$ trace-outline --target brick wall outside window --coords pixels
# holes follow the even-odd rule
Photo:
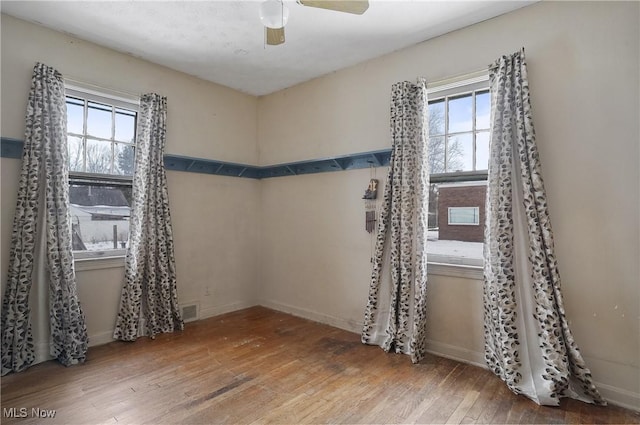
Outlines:
[[[455,240],[471,242],[483,242],[484,238],[485,205],[486,189],[486,185],[474,185],[470,186],[440,187],[438,201],[438,214],[439,240]],[[479,225],[448,225],[448,207],[479,207]]]

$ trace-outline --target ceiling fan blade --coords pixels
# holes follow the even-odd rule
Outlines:
[[[368,0],[297,0],[299,4],[307,6],[355,14],[361,15],[368,9],[369,5]]]
[[[284,27],[280,28],[273,28],[265,27],[266,31],[266,39],[268,45],[279,45],[285,43],[285,34]]]

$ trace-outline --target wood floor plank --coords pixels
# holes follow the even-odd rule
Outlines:
[[[471,390],[466,393],[464,398],[447,420],[445,424],[460,424],[463,420],[467,414],[471,407],[477,399],[480,393],[476,391]]]
[[[421,423],[640,423],[640,413],[615,407],[597,407],[573,400],[563,400],[558,408],[541,407],[523,397],[511,393],[502,382],[488,370],[430,355],[419,365],[412,365],[408,356],[386,353],[378,347],[361,345],[359,335],[264,308],[256,307],[188,324],[183,332],[158,336],[155,340],[143,338],[134,343],[116,342],[90,349],[86,364],[66,368],[53,361],[37,365],[24,372],[3,377],[1,381],[3,424],[241,424],[347,423],[352,424]],[[55,417],[46,420],[31,416],[31,408],[55,410]],[[11,409],[29,408],[27,418],[11,417]]]

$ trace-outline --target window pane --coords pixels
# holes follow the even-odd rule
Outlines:
[[[479,207],[448,207],[448,224],[453,225],[479,225]]]
[[[481,132],[476,134],[476,170],[488,170],[489,148],[489,132]]]
[[[96,137],[110,139],[112,136],[112,113],[111,115],[112,108],[111,106],[93,102],[88,102],[87,129],[87,134]]]
[[[444,160],[445,162],[445,138],[442,136],[438,136],[436,137],[430,137],[429,140],[428,153],[428,157],[430,169],[430,173],[444,173],[445,171]]]
[[[135,126],[135,113],[128,111],[120,109],[116,109],[115,118],[115,140],[133,143],[134,142]]]
[[[472,95],[470,94],[465,96],[450,99],[448,105],[449,109],[448,114],[449,119],[448,126],[449,133],[456,132],[471,131],[473,122]]]
[[[429,135],[441,135],[445,133],[445,103],[444,99],[429,104]]]
[[[447,149],[447,161],[446,172],[469,171],[473,171],[473,140],[472,133],[468,133],[450,137],[448,138]]]
[[[69,166],[69,171],[77,171],[81,172],[84,171],[84,152],[82,144],[82,138],[73,136],[68,136],[68,144]]]
[[[83,134],[83,122],[84,118],[83,114],[84,108],[84,101],[75,98],[67,97],[67,132],[79,134]]]
[[[116,143],[114,146],[114,174],[123,175],[133,175],[134,165],[134,147],[131,145]]]
[[[103,173],[110,174],[112,161],[111,142],[100,141],[88,139],[86,149],[86,171],[90,173]]]
[[[490,129],[490,117],[491,101],[489,92],[482,93],[476,93],[476,129]]]
[[[428,240],[426,247],[430,262],[461,264],[478,266],[482,266],[484,233],[481,225],[449,225],[449,208],[462,206],[466,208],[478,209],[478,223],[482,220],[481,213],[484,209],[484,201],[486,194],[486,186],[475,182],[461,182],[457,183],[442,183],[430,185],[429,197]]]
[[[111,187],[92,185],[75,184],[71,181],[69,190],[72,227],[72,243],[74,251],[99,251],[126,248],[129,234],[129,223],[131,196],[131,187],[115,186]]]

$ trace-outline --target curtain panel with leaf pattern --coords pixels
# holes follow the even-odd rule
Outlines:
[[[415,364],[425,356],[427,266],[426,251],[429,185],[429,173],[427,156],[428,144],[427,94],[425,80],[420,80],[417,85],[406,81],[392,85],[391,122],[392,150],[388,177],[386,183],[377,232],[372,274],[361,339],[363,343],[381,346],[384,350],[408,354]]]
[[[485,357],[487,364],[514,392],[523,394],[540,404],[557,405],[561,397],[570,397],[597,404],[606,404],[594,385],[589,371],[571,334],[565,314],[552,231],[533,124],[525,55],[524,50],[501,57],[490,68],[492,110],[484,253],[484,311]]]
[[[2,360],[2,375],[27,369],[35,360],[35,355],[29,299],[34,277],[34,263],[46,261],[49,299],[50,354],[66,366],[85,361],[88,347],[88,339],[85,318],[78,299],[72,251],[71,226],[69,200],[65,91],[63,77],[58,71],[39,62],[34,68],[26,115],[26,127],[21,170],[12,234],[7,283],[2,306],[1,324]],[[46,239],[46,258],[40,258],[36,250],[37,240]]]
[[[184,325],[181,317],[177,294],[177,283],[173,237],[166,174],[163,161],[166,132],[167,99],[154,93],[141,96],[136,135],[136,145],[133,187],[133,202],[131,214],[129,245],[126,256],[125,269],[125,281],[122,291],[119,311],[114,332],[114,338],[127,341],[133,341],[137,339],[139,332],[152,338],[157,334],[182,330]],[[143,322],[143,329],[138,328]]]

